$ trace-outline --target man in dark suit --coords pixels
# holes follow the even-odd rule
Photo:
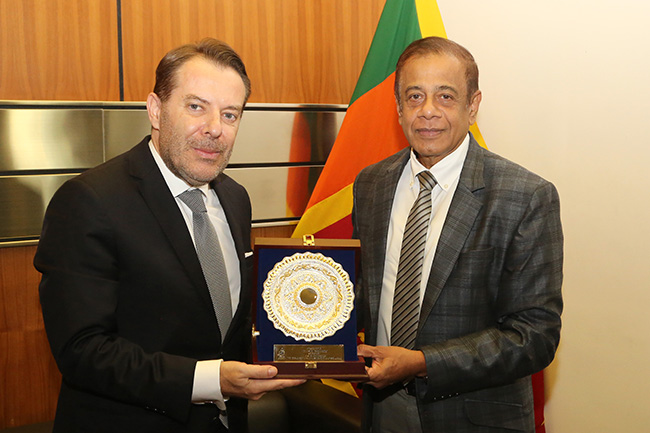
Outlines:
[[[129,151],[69,181],[57,191],[48,208],[35,261],[36,268],[43,274],[40,293],[44,320],[52,351],[63,376],[54,428],[55,432],[199,432],[246,431],[247,398],[259,398],[264,392],[302,383],[288,380],[267,380],[278,373],[274,367],[245,364],[250,352],[250,303],[252,256],[250,249],[251,206],[246,190],[222,172],[229,158],[251,85],[240,57],[226,44],[209,38],[196,45],[186,45],[170,51],[161,61],[156,72],[156,85],[146,102],[153,133]],[[182,199],[186,190],[197,196],[208,217],[203,228],[216,237],[220,246],[209,250],[208,257],[222,256],[216,284],[197,251],[202,240],[195,230],[200,225],[191,206]]]
[[[359,345],[359,355],[373,359],[368,371],[370,379],[365,395],[365,429],[375,432],[535,432],[530,375],[543,369],[552,361],[559,341],[560,328],[563,245],[558,196],[555,186],[525,169],[480,147],[468,130],[475,121],[481,99],[478,87],[478,69],[472,55],[460,45],[442,38],[427,38],[413,42],[402,54],[396,68],[395,93],[400,123],[411,147],[363,170],[355,181],[353,219],[355,234],[362,244],[360,304],[367,345]]]

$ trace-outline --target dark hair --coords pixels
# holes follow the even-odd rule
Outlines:
[[[400,92],[399,88],[401,73],[405,63],[410,59],[418,56],[446,54],[454,57],[461,61],[465,67],[465,73],[468,103],[471,103],[471,98],[478,89],[478,67],[472,55],[467,49],[456,43],[445,38],[437,37],[427,37],[413,42],[405,49],[399,58],[396,66],[394,90],[396,99],[401,107]]]
[[[251,90],[251,85],[243,62],[237,53],[226,43],[213,38],[205,38],[197,44],[188,44],[180,46],[168,52],[161,60],[156,69],[156,81],[153,92],[160,98],[162,102],[166,101],[176,87],[176,77],[178,69],[184,64],[191,59],[199,56],[219,66],[232,69],[239,74],[244,84],[246,92],[244,103],[248,100]]]

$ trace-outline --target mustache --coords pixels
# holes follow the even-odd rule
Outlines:
[[[218,139],[212,139],[206,138],[201,140],[193,139],[188,141],[187,143],[190,147],[201,150],[205,151],[214,152],[225,152],[229,146]]]

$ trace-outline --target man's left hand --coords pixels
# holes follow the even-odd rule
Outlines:
[[[366,368],[370,381],[367,383],[379,389],[383,388],[394,383],[407,381],[416,376],[427,376],[425,357],[422,351],[415,350],[411,350],[400,347],[392,346],[371,346],[362,344],[358,346],[358,355],[367,358],[372,358],[372,366]]]

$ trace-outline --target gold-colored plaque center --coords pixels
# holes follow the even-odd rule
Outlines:
[[[300,293],[300,298],[304,303],[310,305],[317,301],[316,300],[318,295],[316,291],[314,289],[310,288],[305,288],[307,289],[303,289]]]

